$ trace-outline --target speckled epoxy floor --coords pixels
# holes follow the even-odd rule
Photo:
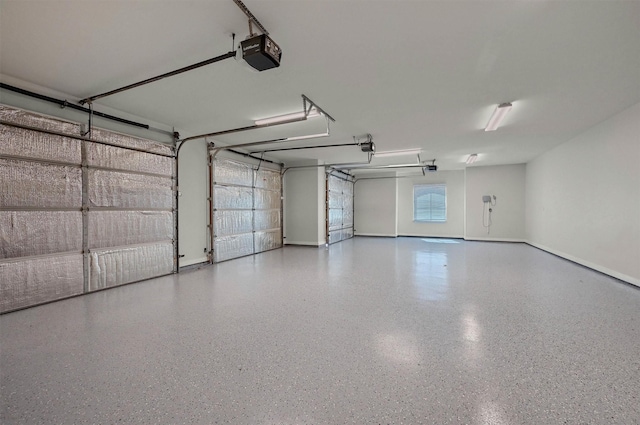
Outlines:
[[[324,249],[290,247],[201,269],[0,316],[1,345],[1,424],[111,424],[115,423],[218,424],[640,424],[640,290],[526,245],[403,238],[395,239],[356,238]]]

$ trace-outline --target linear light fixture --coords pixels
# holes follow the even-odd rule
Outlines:
[[[486,128],[485,126],[485,131],[495,131],[500,125],[506,114],[510,111],[512,107],[512,103],[500,103],[496,108],[488,122]]]
[[[283,140],[285,141],[293,141],[310,139],[317,138],[325,137],[329,136],[329,132],[324,132],[326,133],[321,133],[308,135],[289,137]]]
[[[254,121],[255,125],[259,126],[295,120],[299,120],[305,117],[305,111],[300,111],[302,112],[297,112],[288,114],[260,119]],[[322,115],[316,108],[312,108],[306,116],[307,119],[310,118],[318,117]]]
[[[405,156],[418,155],[421,153],[421,149],[407,149],[403,150],[383,151],[379,151],[375,153],[376,158],[377,157],[386,157]]]
[[[467,166],[468,165],[473,164],[477,159],[478,155],[476,154],[470,154],[466,161]]]

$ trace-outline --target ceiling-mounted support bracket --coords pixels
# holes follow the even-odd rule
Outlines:
[[[253,34],[252,23],[256,25],[264,35],[269,35],[269,33],[266,29],[251,12],[244,3],[240,0],[233,0],[234,2],[247,17],[249,21],[250,35],[251,37]]]
[[[88,127],[86,131],[84,131],[84,125],[81,126],[81,136],[84,137],[91,137],[93,122],[93,103],[89,101],[89,110]]]
[[[311,110],[315,109],[323,115],[325,116],[333,122],[337,121],[329,114],[314,102],[308,97],[306,95],[302,94],[303,102],[305,109],[306,115],[308,115]],[[309,103],[309,107],[307,110],[307,103]]]
[[[327,134],[322,135],[327,137],[329,129],[329,120],[334,121],[336,120],[310,99],[303,94],[302,96],[303,100],[303,107],[304,115],[299,117],[266,124],[256,124],[249,126],[226,130],[203,134],[190,137],[183,139],[182,142],[209,137],[213,137],[223,135],[252,130],[257,129],[304,121],[308,119],[309,112],[311,109],[315,109],[325,116],[327,120]],[[299,140],[305,136],[301,136],[295,139],[291,138],[288,139],[284,138],[260,142],[258,143],[269,143],[277,141],[288,141]],[[311,108],[307,108],[309,104]]]

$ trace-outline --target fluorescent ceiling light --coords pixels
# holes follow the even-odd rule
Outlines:
[[[375,153],[375,157],[389,157],[402,156],[417,155],[421,153],[421,149],[406,149],[406,150],[384,151],[379,151]]]
[[[468,165],[473,164],[476,160],[478,155],[476,154],[470,154],[466,161],[467,166]]]
[[[256,126],[265,125],[278,123],[296,120],[303,120],[305,116],[305,111],[300,112],[293,113],[277,116],[256,120],[254,120]],[[317,109],[313,108],[308,112],[307,119],[321,116],[321,113]]]
[[[329,136],[329,133],[320,133],[318,134],[305,135],[301,136],[288,137],[283,141],[290,141],[303,140],[315,138],[325,137]]]
[[[493,113],[486,126],[485,131],[495,131],[499,127],[501,122],[509,111],[513,108],[511,103],[503,103],[498,105]]]

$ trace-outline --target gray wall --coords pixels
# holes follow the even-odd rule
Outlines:
[[[397,195],[397,187],[398,183],[395,178],[389,178],[387,179],[368,179],[359,180],[355,183],[354,190],[354,196],[355,214],[354,218],[355,228],[355,235],[368,236],[387,236],[396,237],[398,233],[397,230],[397,212],[398,208]]]
[[[467,167],[465,175],[465,239],[474,240],[523,241],[525,237],[525,178],[526,168],[525,164],[479,167]],[[492,223],[489,234],[483,224],[483,212],[484,204],[482,200],[482,195],[495,195],[497,199],[496,205],[492,207]]]
[[[326,243],[325,215],[325,178],[324,167],[312,168],[291,169],[286,172],[284,180],[284,226],[285,244],[318,246]]]
[[[182,267],[207,261],[206,249],[208,245],[208,204],[207,200],[208,192],[208,160],[207,145],[204,140],[195,140],[186,143],[180,150],[179,165],[178,171],[179,175],[179,248],[180,254],[185,256],[179,260]]]

